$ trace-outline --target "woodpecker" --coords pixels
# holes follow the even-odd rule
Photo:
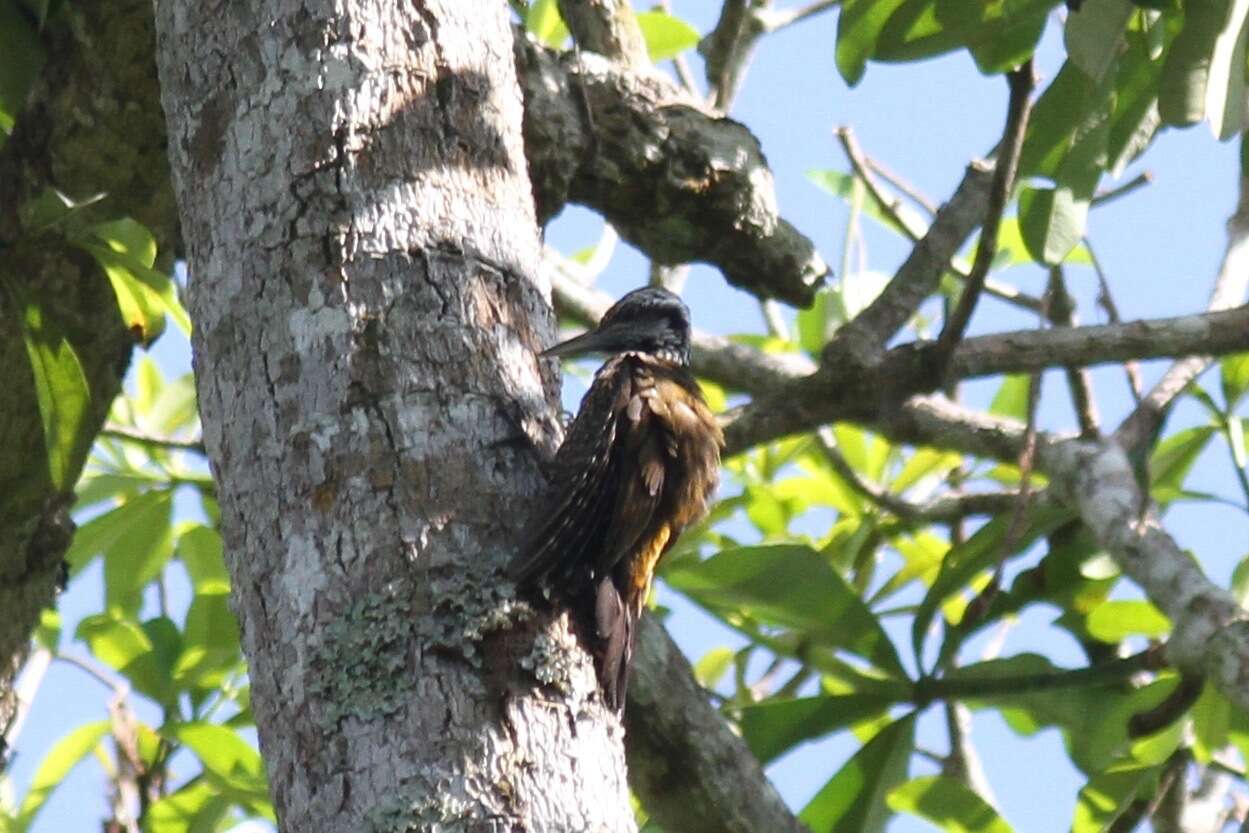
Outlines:
[[[690,321],[688,309],[678,296],[662,288],[642,288],[627,294],[609,309],[595,329],[543,351],[542,357],[566,357],[598,352],[610,356],[595,375],[553,463],[553,493],[530,524],[510,571],[520,588],[538,590],[562,600],[571,613],[580,638],[593,657],[605,703],[618,713],[623,709],[639,619],[647,601],[656,567],[686,527],[704,518],[717,484],[723,435],[690,370]]]

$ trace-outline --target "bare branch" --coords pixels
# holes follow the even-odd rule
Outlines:
[[[779,10],[761,9],[756,12],[756,16],[760,19],[765,31],[771,33],[796,24],[840,5],[841,0],[815,0],[808,5],[794,9]]]
[[[880,173],[882,177],[894,183],[899,182],[894,175],[885,173],[882,166],[863,152],[850,128],[842,126],[835,133],[855,173],[864,185],[876,206],[893,224],[900,233],[912,242],[922,239],[929,228],[916,217],[904,211],[901,201],[887,194],[875,178],[874,173]],[[983,282],[983,291],[1002,300],[1033,312],[1040,312],[1043,306],[1041,299],[1030,296],[1013,286],[990,279],[986,276]],[[951,262],[948,267],[952,273],[965,281],[970,277],[964,266]],[[922,197],[895,184],[899,189],[927,208],[927,201]],[[928,208],[930,214],[936,213],[936,208]]]
[[[1018,159],[1027,127],[1031,105],[1031,94],[1035,84],[1032,59],[1028,58],[1021,66],[1007,74],[1010,93],[1006,122],[994,167],[994,175],[980,237],[971,271],[957,305],[947,320],[938,340],[939,352],[943,357],[951,354],[955,346],[962,338],[976,306],[997,249],[998,232],[1002,216],[1014,184]]]
[[[824,363],[849,361],[861,365],[869,365],[883,347],[912,316],[923,301],[937,289],[943,272],[981,219],[988,194],[991,174],[988,168],[978,163],[968,167],[956,191],[942,207],[924,236],[916,245],[880,295],[852,321],[843,326],[824,350]]]
[[[1174,399],[1210,365],[1211,359],[1203,355],[1189,357],[1173,364],[1146,397],[1120,426],[1115,436],[1124,447],[1133,448],[1145,441],[1157,431]],[[1238,205],[1228,222],[1228,242],[1208,308],[1212,310],[1228,309],[1243,302],[1249,283],[1249,178],[1242,176],[1240,180]],[[1200,351],[1204,354],[1218,351]]]
[[[1093,392],[1091,374],[1084,368],[1068,367],[1066,371],[1068,386],[1081,431],[1082,438],[1091,439],[1098,436],[1100,429],[1095,397]],[[1051,267],[1047,294],[1050,321],[1056,326],[1067,328],[1074,327],[1076,323],[1074,303],[1066,288],[1063,272],[1060,266]]]
[[[1228,311],[1114,325],[1019,331],[966,339],[957,346],[945,372],[948,379],[962,379],[1137,359],[1184,355],[1196,352],[1223,354],[1249,349],[1249,306]],[[829,422],[846,419],[869,423],[903,419],[908,411],[899,405],[913,395],[933,391],[941,381],[934,342],[906,344],[887,352],[868,369],[845,363],[827,363],[809,377],[788,380],[730,416],[726,430],[730,453],[789,434],[801,432]],[[1009,451],[986,455],[1012,461],[1018,456],[1019,446],[1012,445]]]
[[[889,492],[878,485],[865,481],[839,451],[829,429],[820,429],[816,434],[821,452],[837,474],[856,491],[886,511],[911,524],[951,523],[971,516],[996,514],[1014,507],[1019,498],[1016,492],[955,493],[945,494],[923,503],[910,502]]]
[[[1151,512],[1145,511],[1146,497],[1141,494],[1131,463],[1123,448],[1112,440],[1099,443],[1072,441],[1038,448],[1040,468],[1050,477],[1051,485],[1067,504],[1075,508],[1098,542],[1174,624],[1167,655],[1177,668],[1209,678],[1224,696],[1242,708],[1249,708],[1249,614],[1228,591],[1213,584],[1202,572],[1198,562],[1183,551]]]
[[[137,430],[114,423],[107,423],[98,436],[117,439],[153,448],[160,448],[172,450],[193,452],[203,455],[205,451],[202,441],[194,440],[180,440],[172,438],[145,434]]]

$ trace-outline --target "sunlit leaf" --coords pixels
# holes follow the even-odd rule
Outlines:
[[[203,722],[170,723],[161,728],[161,734],[191,750],[201,762],[209,779],[234,801],[274,821],[269,801],[263,763],[258,752],[234,730],[225,726]]]
[[[835,56],[838,70],[849,86],[855,86],[862,78],[867,61],[875,53],[878,38],[894,12],[906,4],[906,0],[843,0],[838,21]]]
[[[1220,360],[1220,379],[1222,392],[1225,402],[1229,409],[1237,404],[1249,388],[1249,353],[1239,353],[1225,357]]]
[[[1107,643],[1116,644],[1129,636],[1138,635],[1154,638],[1167,634],[1171,628],[1170,620],[1150,602],[1141,600],[1107,600],[1091,611],[1086,620],[1087,631],[1094,637]]]
[[[94,750],[110,729],[109,721],[95,721],[76,727],[58,741],[46,755],[33,776],[30,787],[20,807],[15,823],[15,833],[23,833],[28,829],[55,789],[62,784],[69,772],[81,761]]]
[[[983,798],[956,779],[945,776],[927,776],[913,779],[894,788],[886,798],[888,806],[895,811],[908,813],[925,819],[948,833],[1011,833],[1012,829]]]
[[[914,744],[915,713],[911,713],[883,728],[834,775],[800,813],[799,819],[814,833],[881,833],[889,816],[885,798],[892,789],[906,778],[908,763]]]
[[[1080,791],[1071,829],[1072,833],[1101,833],[1112,829],[1112,825],[1156,775],[1158,768],[1153,766],[1143,766],[1133,762],[1127,762],[1093,776]]]
[[[561,48],[569,36],[569,31],[559,13],[557,0],[536,0],[530,5],[525,18],[526,29],[545,45],[555,49]]]
[[[850,651],[873,662],[878,668],[900,677],[906,677],[894,646],[860,598],[816,551],[801,545],[773,545],[727,550],[707,560],[667,571],[667,582],[704,605],[727,615],[740,613],[769,624],[796,629],[813,642]]]
[[[101,662],[120,673],[139,691],[162,704],[172,705],[176,698],[176,693],[168,672],[148,635],[136,621],[107,614],[97,614],[84,618],[78,625],[75,637],[87,643],[92,654]]]
[[[700,39],[699,31],[688,23],[662,10],[653,10],[637,13],[636,18],[645,40],[649,56],[652,61],[659,61],[669,59],[697,45]]]
[[[19,319],[43,430],[43,460],[51,483],[57,490],[68,490],[77,478],[89,449],[91,439],[86,425],[91,403],[91,393],[77,353],[56,322],[10,278],[0,274],[0,287],[21,312]]]

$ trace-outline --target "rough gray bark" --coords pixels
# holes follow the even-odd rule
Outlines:
[[[122,322],[109,282],[93,260],[66,247],[54,230],[33,235],[21,222],[21,207],[51,186],[78,201],[104,192],[106,198],[77,215],[85,221],[134,216],[155,233],[165,263],[172,263],[172,242],[176,233],[159,113],[156,107],[156,78],[152,52],[151,4],[146,0],[121,0],[109,4],[91,3],[68,6],[41,32],[42,45],[50,56],[11,135],[0,151],[0,269],[66,336],[80,360],[93,403],[76,437],[70,480],[74,480],[119,388],[134,342]],[[39,612],[54,602],[58,572],[73,529],[67,510],[73,495],[51,482],[43,453],[43,429],[28,356],[19,325],[22,303],[0,287],[0,612],[0,737],[14,716],[13,676],[22,664]]]
[[[498,575],[540,487],[535,453],[516,437],[520,426],[541,440],[554,428],[555,386],[533,356],[552,336],[546,286],[537,282],[538,238],[521,137],[521,109],[505,3],[450,1],[393,6],[354,2],[319,5],[284,0],[215,6],[183,1],[158,5],[158,54],[175,180],[189,255],[195,357],[206,444],[220,488],[223,533],[253,686],[252,702],[279,816],[287,831],[530,830],[631,830],[619,724],[599,706],[593,671],[561,623],[538,627]]]

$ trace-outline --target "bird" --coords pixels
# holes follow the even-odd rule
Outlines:
[[[662,287],[647,287],[627,293],[604,314],[596,328],[541,352],[542,357],[571,357],[600,352],[608,357],[596,373],[551,465],[553,487],[546,502],[530,522],[509,571],[519,587],[542,591],[544,599],[561,598],[572,616],[576,632],[594,660],[599,687],[606,705],[618,714],[623,711],[640,618],[648,598],[656,568],[686,528],[704,518],[718,483],[723,434],[690,369],[690,314],[680,297]]]

